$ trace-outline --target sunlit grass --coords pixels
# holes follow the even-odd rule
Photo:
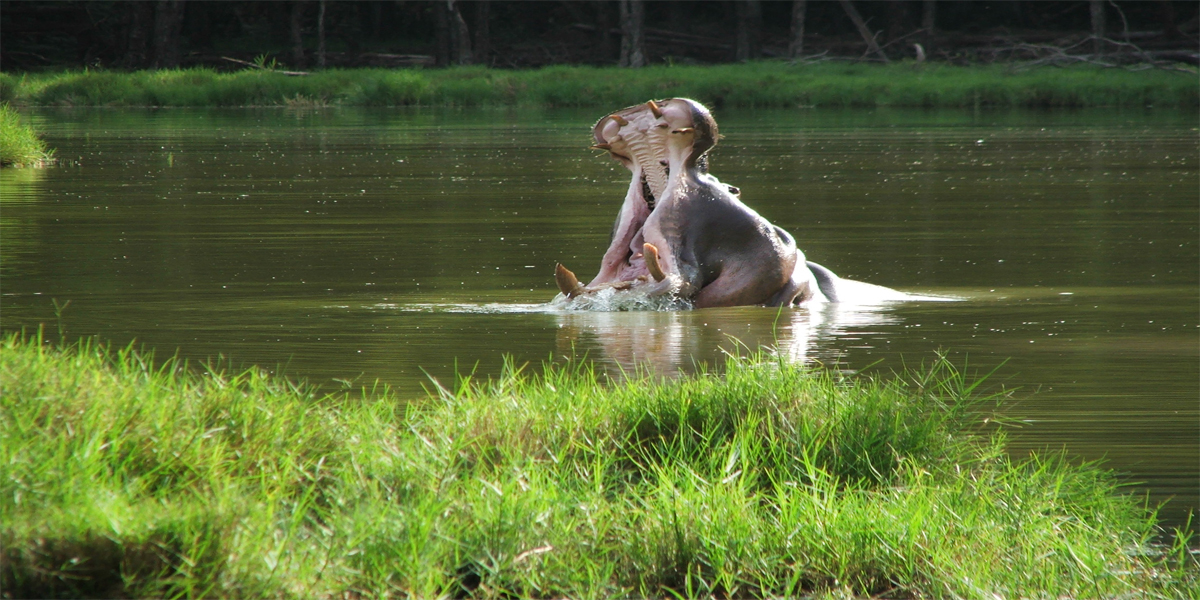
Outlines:
[[[945,65],[828,63],[796,65],[780,61],[708,66],[656,66],[637,70],[578,66],[555,66],[533,70],[505,70],[470,67],[443,69],[331,69],[293,77],[278,71],[251,69],[226,74],[203,68],[125,73],[90,70],[0,76],[0,99],[30,105],[75,106],[279,106],[300,97],[326,104],[357,106],[624,106],[654,98],[684,95],[717,107],[874,106],[935,107],[1091,107],[1104,106],[1193,108],[1200,105],[1200,90],[1194,74],[1151,69],[1140,71],[1083,66],[1021,70],[1012,65],[997,64],[968,67]]]
[[[0,166],[31,166],[40,164],[50,159],[52,153],[47,150],[45,142],[40,139],[32,127],[22,121],[20,115],[7,104],[0,102]]]
[[[493,381],[461,380],[418,402],[406,403],[384,388],[329,394],[261,372],[205,368],[85,341],[60,349],[35,336],[8,335],[0,346],[0,445],[6,473],[0,484],[3,589],[15,597],[137,596],[296,597],[399,596],[434,597],[468,592],[480,597],[860,596],[917,597],[1194,597],[1199,569],[1182,535],[1174,546],[1157,546],[1154,514],[1118,488],[1106,472],[1056,456],[1013,460],[1005,455],[1003,438],[980,427],[996,400],[944,359],[889,378],[843,377],[762,355],[730,359],[723,376],[705,374],[669,381],[638,375],[616,385],[583,363],[524,369],[512,363]]]

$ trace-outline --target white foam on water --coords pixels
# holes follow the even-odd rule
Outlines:
[[[472,314],[538,314],[572,312],[617,312],[646,311],[650,312],[690,310],[694,308],[693,304],[672,294],[655,293],[635,288],[622,290],[607,288],[570,299],[560,293],[547,303],[388,303],[384,302],[358,306],[361,310],[433,313]],[[842,306],[847,311],[853,307],[889,306],[911,301],[958,301],[964,298],[923,294],[906,294],[880,288],[891,293],[874,295],[859,295],[854,302],[831,303],[831,307]],[[351,309],[351,305],[330,305],[323,308],[344,310]],[[821,311],[822,302],[799,307]]]
[[[639,291],[636,287],[628,290],[617,290],[613,288],[607,288],[570,299],[562,294],[557,295],[549,304],[559,310],[570,311],[605,312],[634,311],[666,311],[687,310],[692,308],[692,304],[671,294],[650,294]]]
[[[368,310],[394,310],[400,312],[479,314],[521,314],[557,312],[549,303],[532,304],[522,303],[487,303],[483,304],[473,303],[417,303],[407,304],[385,303],[379,303],[361,307]]]

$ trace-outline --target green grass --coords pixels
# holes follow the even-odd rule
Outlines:
[[[546,366],[536,373],[510,364],[494,381],[462,380],[418,403],[404,403],[384,388],[327,394],[262,372],[201,368],[85,341],[60,349],[37,336],[7,335],[0,346],[0,441],[5,477],[0,479],[2,588],[10,597],[433,597],[469,593],[478,597],[871,596],[901,597],[1196,598],[1199,568],[1182,535],[1172,545],[1158,546],[1154,512],[1124,494],[1105,471],[1056,456],[1015,460],[1005,456],[1003,436],[984,433],[982,417],[994,401],[945,360],[889,378],[841,377],[763,356],[730,359],[723,376],[703,374],[668,382],[638,375],[621,384],[607,382],[584,364]]]
[[[297,77],[260,69],[225,73],[203,68],[125,73],[93,70],[22,74],[0,74],[0,100],[25,105],[62,106],[280,106],[295,102],[355,106],[623,106],[667,96],[688,96],[715,107],[876,106],[933,107],[1092,107],[1103,106],[1193,108],[1200,106],[1200,85],[1195,74],[1157,70],[1134,71],[1085,66],[1021,70],[1001,64],[964,67],[945,65],[819,63],[811,66],[767,61],[746,64],[707,66],[657,66],[637,70],[558,65],[536,70],[501,70],[471,67],[436,70],[332,69]]]
[[[33,128],[22,122],[20,115],[7,104],[0,104],[0,166],[18,166],[37,165],[49,159],[51,155],[47,150],[45,143],[39,138]]]

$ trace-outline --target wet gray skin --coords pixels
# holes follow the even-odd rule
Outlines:
[[[615,224],[612,241],[603,258],[599,273],[585,286],[561,264],[556,267],[557,286],[569,299],[611,288],[653,295],[672,295],[691,302],[696,308],[750,305],[785,306],[814,301],[871,301],[903,299],[904,294],[882,287],[841,279],[828,269],[807,261],[792,237],[740,201],[737,188],[723,184],[707,172],[706,154],[719,139],[716,121],[702,104],[689,99],[675,98],[633,106],[604,117],[594,127],[595,148],[604,149],[632,172],[630,187]]]

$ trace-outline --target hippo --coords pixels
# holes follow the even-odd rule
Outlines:
[[[629,188],[614,227],[611,244],[604,254],[599,272],[586,286],[563,264],[556,265],[555,279],[560,290],[569,299],[606,289],[633,290],[652,296],[669,295],[689,302],[695,308],[750,305],[793,306],[808,302],[848,301],[847,291],[876,300],[900,299],[904,294],[878,286],[841,279],[827,268],[808,261],[790,233],[771,223],[741,201],[738,188],[724,184],[708,172],[707,154],[719,140],[717,123],[704,105],[686,98],[671,98],[629,107],[602,118],[593,128],[594,148],[604,150],[633,173]]]

